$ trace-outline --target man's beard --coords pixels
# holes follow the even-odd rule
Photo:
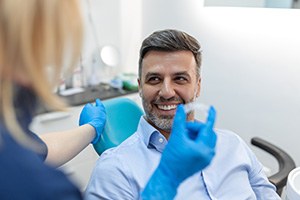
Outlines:
[[[156,126],[156,128],[160,129],[167,132],[171,132],[172,127],[173,123],[174,115],[160,115],[157,113],[153,111],[154,103],[166,102],[171,101],[175,101],[183,103],[185,102],[180,98],[177,98],[175,97],[171,99],[167,100],[161,99],[162,98],[157,99],[153,102],[147,103],[149,102],[146,102],[143,95],[142,96],[142,101],[147,120],[152,123],[152,125]],[[150,111],[152,110],[152,112]]]
[[[151,113],[146,113],[146,115],[147,119],[151,121],[156,127],[167,132],[171,132],[174,116],[158,116]]]
[[[151,107],[153,110],[153,104],[156,103],[162,102],[175,101],[179,102],[183,104],[195,101],[196,97],[196,91],[195,94],[193,98],[187,101],[185,101],[179,97],[175,97],[171,99],[167,100],[160,98],[157,99],[153,102],[146,102],[143,94],[140,95],[142,99],[142,102],[144,110],[146,117],[146,119],[159,129],[160,129],[167,132],[171,132],[173,121],[175,115],[171,116],[172,115],[158,115],[157,113],[153,112],[151,112]],[[194,114],[192,113],[188,113],[187,115],[187,119],[194,116]]]

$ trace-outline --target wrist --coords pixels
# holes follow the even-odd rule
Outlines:
[[[99,133],[98,132],[96,128],[91,124],[88,124],[92,126],[95,134],[94,133],[94,137],[92,141],[91,142],[92,144],[96,144],[100,139],[101,134]]]
[[[166,173],[163,166],[159,165],[151,177],[143,191],[142,190],[141,196],[143,200],[173,200],[177,193],[177,189],[179,185],[179,183],[173,180],[172,176],[169,176],[169,173]]]
[[[180,184],[182,182],[177,176],[176,171],[172,170],[170,166],[168,165],[171,164],[171,163],[163,161],[163,158],[160,162],[160,163],[155,172],[157,175],[158,178],[159,176],[160,181],[169,186],[172,188],[178,189],[177,188]],[[165,163],[169,164],[167,165],[163,164]]]

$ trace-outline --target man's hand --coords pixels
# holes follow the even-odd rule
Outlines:
[[[96,136],[91,143],[93,144],[97,143],[100,138],[101,133],[102,134],[106,121],[106,113],[105,108],[101,101],[98,99],[96,99],[96,101],[95,106],[90,103],[86,104],[82,110],[80,115],[79,124],[80,126],[85,124],[89,124],[95,128],[96,132]]]
[[[166,200],[175,198],[177,188],[185,179],[202,170],[209,165],[215,154],[215,146],[217,137],[213,129],[216,113],[214,108],[210,107],[206,123],[194,122],[186,122],[186,115],[182,105],[179,105],[174,119],[171,136],[167,145],[163,153],[158,167],[150,179],[141,195],[141,199],[155,199],[157,200],[162,199]]]
[[[198,122],[186,122],[186,115],[183,109],[182,105],[179,105],[174,119],[172,131],[169,141],[163,153],[161,160],[161,164],[165,171],[171,176],[173,176],[175,182],[179,184],[184,180],[209,165],[211,161],[215,154],[216,135],[213,129],[216,113],[214,108],[210,107],[207,120],[205,124]]]

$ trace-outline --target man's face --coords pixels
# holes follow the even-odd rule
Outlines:
[[[188,51],[162,52],[164,51],[149,51],[145,56],[143,60],[141,77],[138,81],[139,85],[139,90],[147,121],[159,129],[167,138],[171,130],[174,115],[176,111],[177,105],[187,103],[195,100],[199,96],[200,90],[200,79],[197,78],[196,73],[196,63],[192,52]],[[194,118],[192,113],[188,115],[188,120],[193,120]]]

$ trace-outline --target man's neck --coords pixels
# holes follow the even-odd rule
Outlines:
[[[170,135],[170,131],[166,131],[158,128],[159,127],[154,127],[157,128],[162,135],[168,140]]]
[[[156,126],[151,120],[150,120],[146,118],[148,117],[144,116],[145,120],[151,125],[155,128],[168,140],[171,132],[170,130],[164,130]]]
[[[144,115],[145,120],[155,128],[168,140],[171,133],[171,130],[164,130],[156,126],[151,120],[147,119],[146,115],[145,117]],[[190,112],[192,113],[189,113],[187,117],[187,121],[193,121],[195,120],[194,116],[194,112]]]

